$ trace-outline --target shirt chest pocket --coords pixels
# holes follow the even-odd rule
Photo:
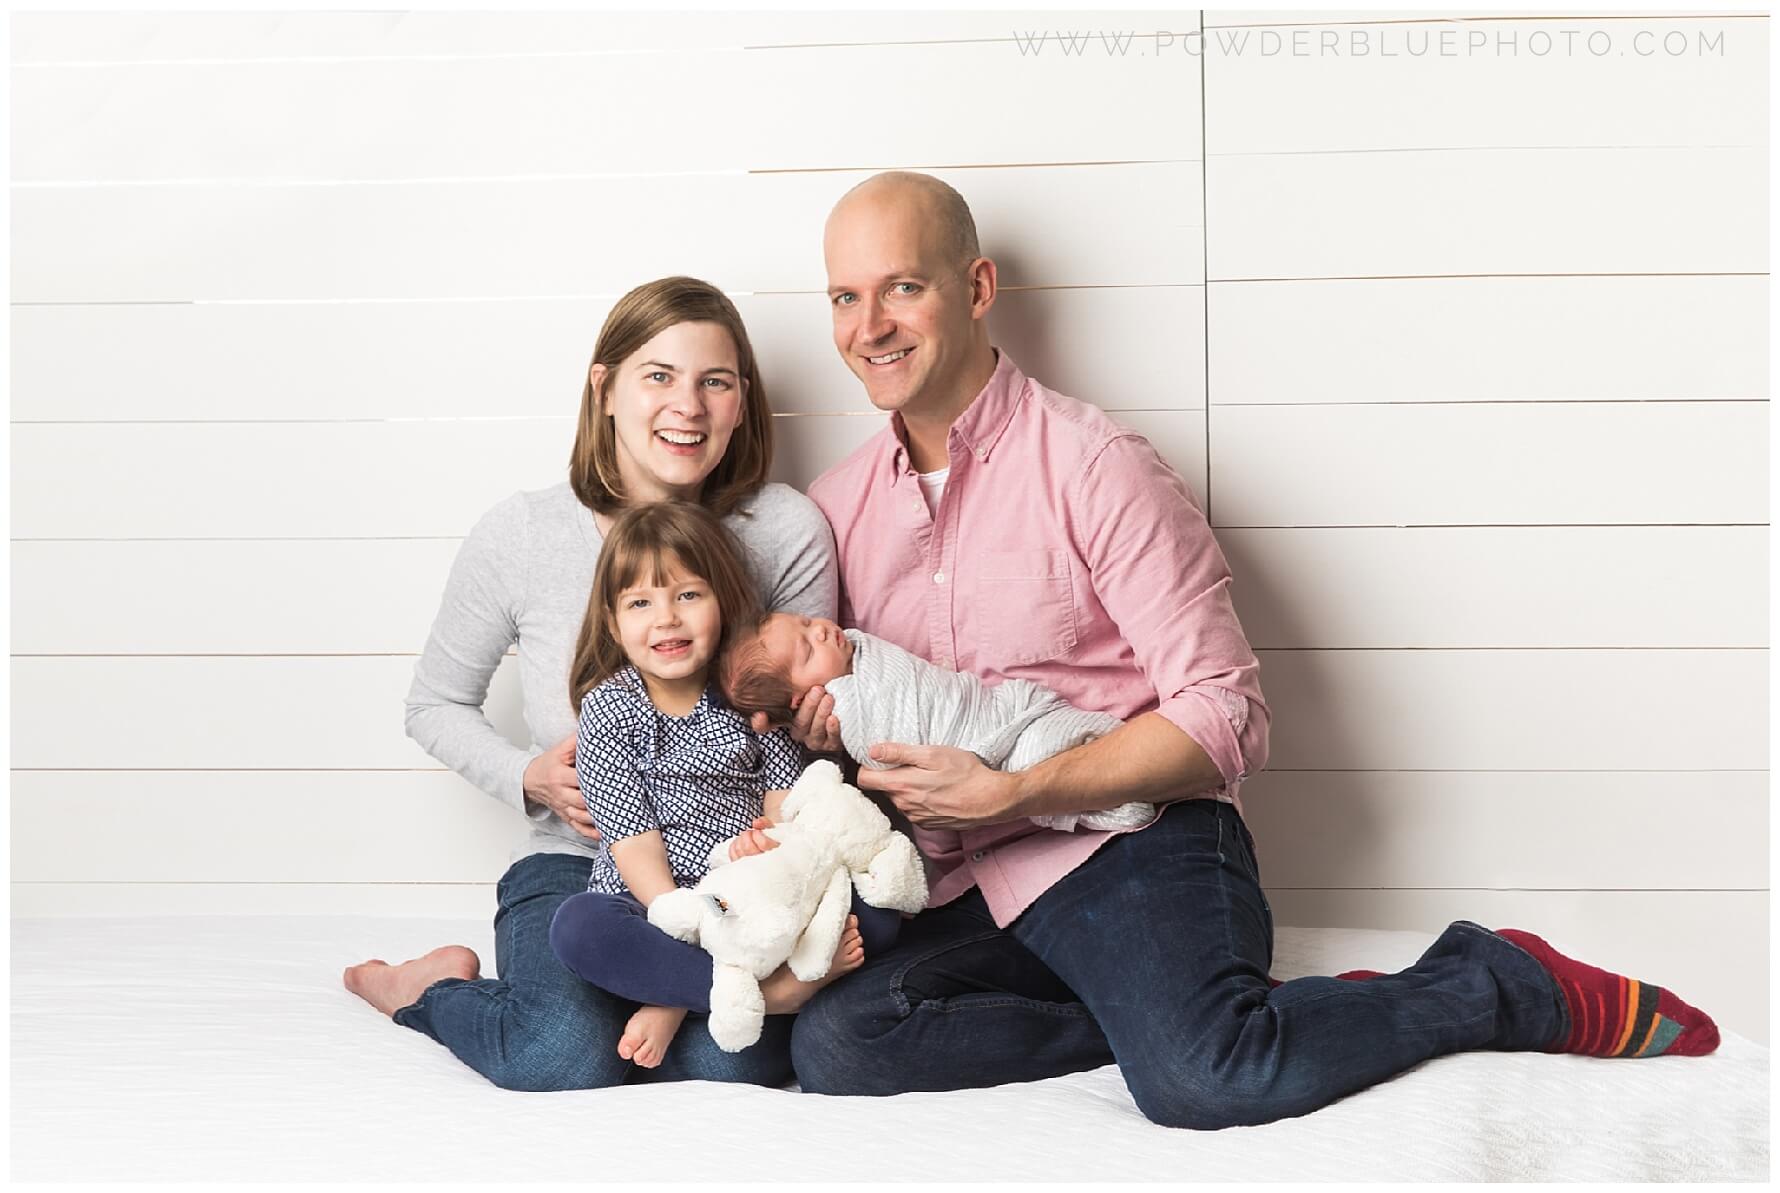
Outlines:
[[[1078,639],[1069,552],[1059,549],[1029,549],[1017,551],[984,552],[979,566],[974,609],[983,646],[979,654],[980,664],[998,670],[1052,659],[1073,649]]]

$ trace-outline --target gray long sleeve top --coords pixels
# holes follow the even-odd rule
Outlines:
[[[603,539],[590,513],[565,482],[543,490],[518,493],[496,505],[477,522],[458,552],[406,701],[406,731],[427,753],[489,794],[530,817],[534,829],[513,858],[544,852],[597,857],[598,845],[583,838],[546,807],[525,800],[522,775],[532,758],[574,734],[576,719],[568,694],[568,672]],[[769,609],[833,618],[838,603],[838,575],[832,531],[813,502],[787,485],[769,484],[725,523],[745,549],[746,562]],[[528,746],[516,746],[491,724],[483,708],[491,678],[509,649],[516,646]]]

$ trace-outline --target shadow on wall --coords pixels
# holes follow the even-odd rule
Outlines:
[[[1260,682],[1274,719],[1270,727],[1271,756],[1297,767],[1301,760],[1289,758],[1295,726],[1279,719],[1283,683],[1293,684],[1292,707],[1315,710],[1326,731],[1317,735],[1327,741],[1351,742],[1389,729],[1360,723],[1356,703],[1343,699],[1337,671],[1327,665],[1332,656],[1326,651],[1301,649],[1315,638],[1302,602],[1324,596],[1292,591],[1274,583],[1257,561],[1245,555],[1246,535],[1218,539],[1232,571],[1232,596],[1253,648],[1261,658]],[[1391,852],[1388,836],[1394,826],[1371,815],[1367,801],[1317,799],[1320,773],[1300,771],[1292,776],[1295,800],[1273,800],[1269,796],[1283,786],[1267,770],[1243,784],[1245,819],[1256,842],[1264,886],[1287,879],[1298,885],[1302,880],[1267,867],[1267,858],[1315,856],[1319,888],[1376,887],[1384,858]],[[1288,648],[1294,652],[1288,675],[1267,663]],[[1249,627],[1261,627],[1262,638],[1255,637]]]
[[[1042,381],[1064,375],[1066,368],[1054,355],[1053,345],[1068,342],[1053,335],[1049,320],[1050,304],[1039,302],[1007,302],[1008,294],[1002,293],[989,316],[992,342],[1009,353],[1027,375]],[[985,247],[985,254],[995,260],[999,285],[1005,287],[1014,279],[1024,276],[1024,267],[1017,247],[990,245]],[[1091,401],[1093,395],[1079,395]]]

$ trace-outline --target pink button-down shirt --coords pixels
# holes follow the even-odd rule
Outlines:
[[[892,642],[941,666],[973,673],[989,683],[1019,677],[1049,687],[1079,706],[1128,719],[1155,710],[1204,748],[1226,782],[1190,798],[1219,798],[1238,806],[1238,784],[1266,760],[1269,717],[1258,683],[1258,665],[1231,605],[1229,568],[1192,493],[1147,441],[1088,404],[1056,393],[1030,379],[1001,351],[994,375],[948,432],[949,475],[937,508],[930,513],[903,441],[900,417],[812,485],[809,492],[836,532],[842,575],[841,622]],[[937,868],[929,905],[941,905],[977,885],[998,925],[1004,926],[1115,835],[1107,832],[1056,833],[1023,820],[961,832],[916,829],[916,841]]]

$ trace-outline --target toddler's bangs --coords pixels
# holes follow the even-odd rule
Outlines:
[[[684,577],[696,575],[686,564],[681,553],[665,545],[638,546],[628,543],[617,551],[613,563],[611,596],[615,600],[618,594],[634,586],[664,587],[672,574]]]

